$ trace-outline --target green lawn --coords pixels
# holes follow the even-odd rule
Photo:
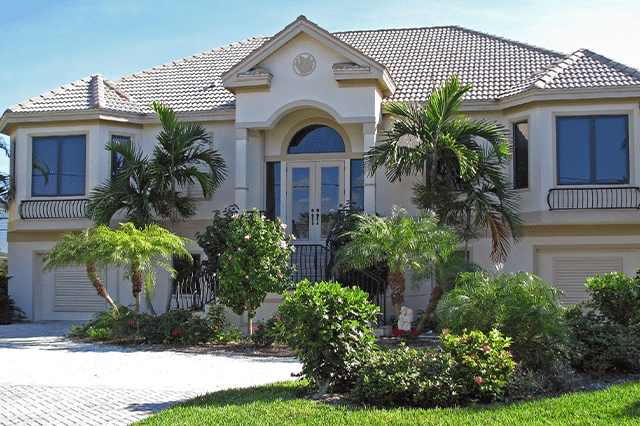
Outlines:
[[[614,386],[600,392],[567,394],[561,397],[539,399],[509,404],[498,404],[460,408],[422,410],[418,409],[378,409],[372,408],[360,409],[341,406],[332,406],[299,398],[301,394],[307,393],[311,390],[301,382],[288,382],[253,388],[223,391],[200,397],[157,414],[136,425],[261,425],[316,425],[320,426],[341,425],[365,426],[400,425],[472,425],[485,424],[500,425],[515,424],[538,425],[640,425],[640,381]]]

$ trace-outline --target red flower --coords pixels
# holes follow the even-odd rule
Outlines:
[[[475,383],[479,385],[481,385],[483,382],[483,378],[480,376],[476,376],[474,380]]]
[[[192,317],[196,317],[198,315],[194,312],[192,312],[191,315]]]
[[[459,341],[459,343],[467,343],[467,339],[465,338],[461,338]]]
[[[403,335],[406,334],[406,331],[398,328],[396,328],[392,330],[392,335],[396,336],[398,337]]]
[[[277,321],[281,321],[280,317],[278,316],[276,316],[275,319]]]
[[[127,323],[131,326],[135,325],[134,324],[134,323],[133,319],[129,319]]]
[[[172,335],[175,337],[179,336],[180,334],[179,330],[175,329],[174,331],[173,329]]]
[[[446,335],[450,333],[451,331],[451,330],[447,328],[442,330],[442,335]]]
[[[486,353],[487,352],[491,350],[491,347],[485,344],[482,349],[482,351]]]
[[[412,330],[409,332],[415,335],[419,335],[419,334],[418,330]]]

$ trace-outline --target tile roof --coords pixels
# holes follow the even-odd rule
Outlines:
[[[333,35],[365,55],[386,66],[397,85],[397,91],[386,100],[401,101],[426,101],[431,90],[452,74],[458,74],[460,81],[473,85],[466,100],[494,101],[530,90],[553,90],[621,86],[640,86],[640,72],[586,50],[580,50],[569,56],[548,50],[455,26],[442,27],[338,32]],[[158,100],[171,105],[176,112],[191,112],[235,109],[235,97],[221,85],[221,75],[267,41],[263,36],[250,39],[147,70],[112,81],[107,80],[98,74],[67,85],[10,108],[8,112],[71,111],[75,110],[100,109],[140,114],[150,113],[149,104]]]

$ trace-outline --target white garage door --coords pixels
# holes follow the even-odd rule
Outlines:
[[[78,319],[82,320],[91,318],[94,314],[107,308],[105,299],[99,296],[87,276],[86,267],[70,267],[66,268],[59,268],[43,276],[43,320],[73,320]]]
[[[537,254],[537,275],[553,286],[563,291],[564,295],[561,300],[564,306],[569,306],[588,299],[588,295],[585,285],[587,278],[616,271],[632,276],[639,265],[639,249],[569,249],[565,250],[559,249],[538,249]]]

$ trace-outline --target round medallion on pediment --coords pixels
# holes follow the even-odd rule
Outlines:
[[[293,64],[293,68],[296,73],[301,76],[306,76],[312,73],[315,69],[316,65],[315,58],[311,54],[305,53],[301,53],[294,58]]]

